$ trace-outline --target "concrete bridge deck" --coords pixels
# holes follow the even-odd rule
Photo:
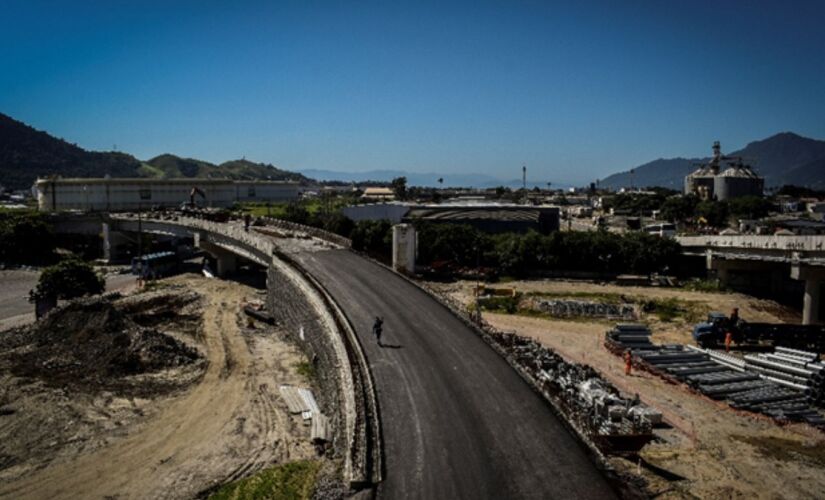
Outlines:
[[[507,363],[466,326],[430,296],[388,270],[344,249],[332,250],[329,246],[309,252],[292,249],[291,257],[325,287],[352,324],[369,363],[377,393],[386,468],[383,480],[376,489],[380,498],[612,498],[616,496],[604,476],[589,459],[582,445],[571,435],[546,404]],[[234,230],[209,236],[224,249],[259,260],[277,249],[278,239]],[[145,230],[192,231],[212,223],[152,221]],[[385,317],[385,347],[378,347],[371,334],[372,319],[377,315]],[[133,221],[118,220],[118,230],[133,230]]]

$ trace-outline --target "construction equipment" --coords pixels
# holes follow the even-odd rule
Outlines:
[[[726,335],[729,331],[735,344],[778,346],[815,351],[819,353],[825,352],[825,325],[805,325],[766,323],[751,323],[740,319],[732,321],[721,312],[710,312],[706,322],[695,325],[692,335],[699,346],[711,348],[715,347],[724,341]]]

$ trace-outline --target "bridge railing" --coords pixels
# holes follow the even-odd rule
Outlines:
[[[685,236],[677,237],[677,241],[684,247],[731,248],[784,251],[798,251],[821,252],[825,251],[825,235],[705,235],[703,236]]]

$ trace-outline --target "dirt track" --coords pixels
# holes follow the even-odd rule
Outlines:
[[[192,284],[205,298],[202,340],[208,363],[205,375],[191,390],[158,403],[157,411],[139,422],[122,437],[90,453],[58,459],[42,469],[10,482],[0,484],[0,497],[17,498],[190,498],[215,485],[247,475],[276,462],[313,457],[314,451],[308,441],[308,429],[288,413],[276,394],[281,383],[306,384],[295,371],[295,365],[303,359],[295,348],[278,339],[274,333],[242,332],[238,312],[244,300],[255,293],[252,289],[235,283],[189,277],[176,280]]]

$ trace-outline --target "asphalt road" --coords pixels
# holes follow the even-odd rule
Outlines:
[[[555,498],[616,498],[605,478],[588,459],[583,449],[538,395],[534,393],[516,372],[474,333],[424,292],[387,270],[346,250],[305,253],[301,257],[308,270],[326,286],[357,330],[373,372],[378,397],[384,443],[386,475],[377,492],[380,498],[470,499]],[[384,348],[378,346],[370,331],[375,315],[384,317]]]
[[[25,324],[34,321],[34,306],[28,300],[30,290],[36,286],[40,272],[36,270],[0,270],[0,330]],[[135,277],[127,274],[109,275],[106,279],[106,291],[126,290],[135,284]]]

